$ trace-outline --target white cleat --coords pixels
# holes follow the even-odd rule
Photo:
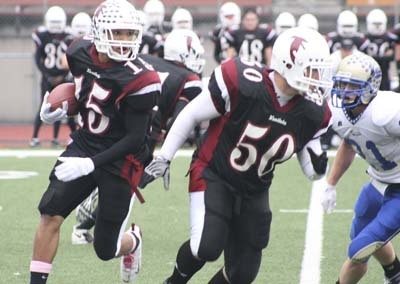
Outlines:
[[[73,231],[71,235],[71,241],[73,245],[79,245],[92,243],[94,239],[92,235],[89,230],[85,229],[77,229],[75,225],[73,228]]]
[[[125,283],[133,283],[136,278],[140,270],[141,266],[142,244],[142,238],[140,228],[136,225],[132,223],[132,227],[129,232],[131,233],[138,243],[136,249],[132,252],[128,254],[121,257],[121,280]]]

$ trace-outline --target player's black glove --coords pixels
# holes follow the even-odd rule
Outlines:
[[[327,156],[327,152],[325,151],[322,152],[321,155],[316,155],[316,154],[311,148],[307,147],[307,151],[309,152],[311,160],[314,170],[317,174],[321,175],[325,174],[327,167],[328,158]]]
[[[139,188],[143,188],[149,183],[150,183],[156,179],[156,178],[163,177],[164,187],[165,191],[169,189],[170,174],[169,164],[170,166],[170,161],[160,156],[156,156],[151,162],[145,169],[138,186]]]

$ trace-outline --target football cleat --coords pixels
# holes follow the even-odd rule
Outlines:
[[[121,257],[121,280],[125,283],[133,283],[136,278],[140,270],[141,266],[142,243],[142,238],[140,228],[136,225],[132,223],[132,227],[129,232],[135,238],[137,243],[134,251],[128,254]]]
[[[30,147],[36,147],[40,146],[40,140],[37,138],[32,138],[30,142],[29,143]]]
[[[74,228],[73,226],[73,231],[71,235],[71,241],[73,245],[77,245],[86,244],[92,243],[94,239],[93,235],[91,234],[89,230],[85,229],[77,229],[75,224]]]

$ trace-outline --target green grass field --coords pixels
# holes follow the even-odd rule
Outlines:
[[[36,171],[39,175],[24,179],[0,179],[0,282],[6,284],[29,283],[29,266],[32,250],[33,237],[39,218],[36,207],[41,196],[47,185],[48,174],[56,158],[25,158],[0,157],[0,171],[18,170],[25,171]],[[188,198],[185,174],[188,168],[189,158],[179,157],[173,161],[171,169],[171,188],[169,192],[165,192],[160,181],[153,183],[143,191],[146,203],[135,202],[132,219],[141,226],[143,233],[143,265],[142,270],[136,282],[148,284],[161,283],[172,271],[177,250],[182,242],[189,238]],[[295,158],[277,168],[274,182],[270,190],[270,201],[273,213],[273,217],[269,247],[264,251],[262,266],[255,283],[292,284],[300,281],[307,223],[307,212],[294,210],[308,209],[312,184],[302,174]],[[48,284],[76,284],[89,283],[108,284],[119,283],[119,260],[104,262],[97,258],[91,245],[71,246],[70,235],[75,218],[72,214],[63,225],[59,249]],[[347,212],[328,215],[324,216],[323,247],[321,259],[320,284],[335,283],[341,264],[346,257],[349,229],[352,213]],[[338,186],[338,209],[351,209],[360,187],[369,178],[364,174],[366,165],[358,158]],[[196,274],[190,283],[205,284],[222,265],[222,258],[214,263],[206,264],[200,272]],[[369,273],[361,283],[374,284],[383,282],[383,272],[377,262],[371,258]],[[395,242],[396,248],[400,246]]]

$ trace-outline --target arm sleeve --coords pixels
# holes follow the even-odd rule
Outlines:
[[[125,136],[111,147],[108,149],[92,157],[95,166],[97,167],[124,157],[129,154],[133,154],[140,159],[140,157],[146,157],[149,151],[146,145],[146,136],[150,127],[152,107],[155,105],[156,99],[156,94],[154,93],[139,96],[129,97],[121,105],[121,109],[124,119],[124,124],[127,132]]]
[[[175,106],[173,113],[171,117],[168,121],[166,125],[166,130],[169,130],[178,116],[179,114],[188,103],[186,100],[178,100]]]
[[[101,166],[108,163],[124,157],[129,154],[135,154],[141,151],[143,151],[147,153],[139,153],[145,157],[149,151],[147,147],[142,147],[145,143],[146,135],[149,128],[149,124],[151,119],[151,114],[148,112],[137,112],[125,111],[125,125],[127,129],[127,134],[120,140],[108,149],[92,157],[95,167]],[[136,123],[132,123],[133,120]]]
[[[166,159],[171,160],[174,156],[176,152],[186,140],[193,128],[200,122],[210,120],[222,115],[218,112],[213,103],[210,94],[206,88],[204,91],[186,106],[180,113],[171,128],[160,151],[160,155]]]

